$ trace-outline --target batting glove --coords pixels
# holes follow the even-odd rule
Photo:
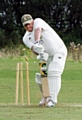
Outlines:
[[[50,56],[46,53],[42,53],[44,54],[40,54],[37,56],[37,60],[42,60],[47,61],[48,60],[48,56]]]
[[[37,42],[36,42],[33,47],[34,52],[39,53],[37,54],[42,54],[44,51],[44,47],[40,44]]]

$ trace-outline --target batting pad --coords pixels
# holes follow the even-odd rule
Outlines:
[[[37,84],[42,84],[41,78],[41,74],[40,73],[36,73],[35,76],[35,80]]]

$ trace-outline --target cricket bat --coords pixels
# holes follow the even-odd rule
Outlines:
[[[44,70],[41,68],[46,67],[46,63],[47,62],[43,61],[39,63],[40,67],[41,78],[42,84],[43,96],[46,98],[50,96],[49,89],[48,81],[47,74],[47,70]]]

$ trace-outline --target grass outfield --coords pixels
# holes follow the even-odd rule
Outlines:
[[[38,103],[41,98],[40,92],[38,87],[34,80],[35,74],[35,73],[39,71],[38,60],[37,62],[35,58],[34,60],[33,58],[28,60],[29,66],[30,88],[31,106],[29,106],[27,105],[26,88],[26,84],[25,69],[26,65],[25,67],[26,61],[24,60],[25,59],[20,57],[18,58],[0,58],[0,120],[40,120],[77,120],[82,120],[82,64],[81,62],[77,62],[67,61],[66,64],[64,72],[62,76],[62,87],[58,97],[58,103],[55,107],[51,108],[38,107]],[[16,78],[16,66],[18,62],[23,62],[24,74],[24,106],[21,106],[20,99],[20,91],[19,94],[19,105],[17,106],[15,106],[15,96]]]

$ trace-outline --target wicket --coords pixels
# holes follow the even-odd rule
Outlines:
[[[22,63],[17,63],[16,72],[16,95],[15,104],[18,105],[19,91],[19,83],[20,81],[20,86],[21,100],[21,105],[24,105],[24,97],[23,84],[23,63],[21,62]],[[25,69],[26,73],[26,82],[27,96],[27,105],[30,105],[30,95],[29,82],[29,75],[28,62],[26,62],[26,71]]]

